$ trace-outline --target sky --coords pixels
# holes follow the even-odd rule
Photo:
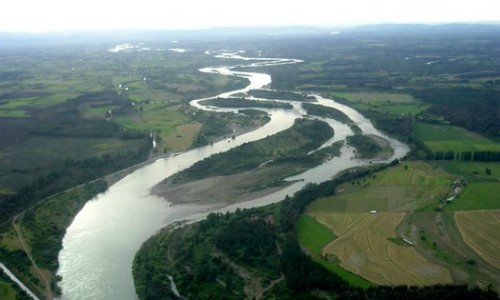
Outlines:
[[[135,28],[140,29],[192,29],[249,26],[280,26],[297,25],[323,27],[383,23],[437,23],[462,22],[500,21],[500,0],[324,0],[176,0],[49,0],[6,0],[0,6],[0,31],[21,32],[41,32],[58,31]]]

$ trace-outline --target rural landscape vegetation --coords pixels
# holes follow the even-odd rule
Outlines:
[[[234,143],[240,136],[270,123],[269,110],[299,110],[305,113],[283,131],[205,158],[156,184],[150,191],[174,206],[191,204],[228,206],[261,197],[294,184],[286,179],[340,157],[345,149],[353,149],[353,159],[369,161],[365,166],[348,169],[263,207],[211,213],[201,221],[171,223],[144,242],[136,254],[131,271],[138,299],[498,299],[500,280],[500,100],[500,26],[489,25],[386,25],[352,28],[335,34],[325,31],[271,35],[192,34],[184,38],[177,33],[148,32],[130,36],[125,42],[120,35],[106,40],[87,36],[61,43],[61,36],[46,36],[42,41],[0,33],[0,261],[41,300],[62,297],[59,255],[67,229],[85,204],[132,172],[154,161],[218,142]],[[294,58],[299,63],[255,67],[250,71],[270,74],[271,85],[227,97],[215,97],[224,92],[246,88],[247,78],[199,72],[204,67],[234,64],[218,54],[224,51],[254,58]],[[321,105],[315,95],[332,100],[357,110],[381,132],[410,146],[404,158],[385,163],[395,152],[386,138],[363,133],[362,126],[338,109]],[[0,281],[0,299],[32,299],[3,272]],[[352,132],[347,138],[322,146],[341,134],[328,125],[331,118]],[[199,104],[220,109],[237,109],[237,113],[197,109],[189,101],[204,98]],[[240,65],[235,71],[249,71]]]

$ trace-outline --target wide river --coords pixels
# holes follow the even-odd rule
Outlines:
[[[282,190],[259,199],[224,207],[209,205],[179,205],[171,206],[168,200],[151,195],[150,189],[165,178],[174,174],[215,153],[226,151],[243,143],[260,139],[291,127],[295,119],[306,115],[299,102],[287,101],[295,107],[290,110],[277,109],[267,110],[271,119],[269,123],[254,131],[239,136],[232,140],[226,140],[158,160],[135,171],[114,184],[104,193],[97,196],[86,204],[69,227],[63,240],[63,248],[59,255],[60,267],[57,274],[63,277],[60,283],[63,299],[137,299],[134,288],[131,268],[133,259],[141,244],[161,228],[176,221],[185,220],[199,220],[214,211],[233,211],[237,208],[260,206],[280,201],[287,195],[291,195],[308,183],[318,183],[328,180],[339,172],[348,168],[365,165],[372,162],[353,158],[353,150],[345,145],[340,156],[290,179],[303,179]],[[271,83],[271,75],[262,73],[235,71],[235,67],[252,67],[299,63],[300,59],[252,58],[243,57],[236,53],[219,53],[218,57],[225,58],[235,65],[205,68],[199,71],[247,78],[251,83],[243,89],[224,93],[216,97],[225,97],[261,88]],[[376,129],[371,122],[355,110],[331,100],[315,96],[318,104],[333,107],[342,111],[352,119],[362,130],[365,134],[374,134],[389,140],[394,150],[394,155],[389,159],[378,162],[385,163],[404,156],[409,150],[406,145],[385,135]],[[333,127],[336,135],[321,147],[325,147],[354,133],[347,125],[331,119],[322,119]],[[232,109],[224,109],[203,106],[200,99],[191,101],[192,106],[202,109],[216,111],[237,111]]]

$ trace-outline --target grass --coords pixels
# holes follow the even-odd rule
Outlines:
[[[37,98],[35,97],[30,97],[26,98],[21,98],[8,100],[7,102],[1,105],[0,104],[0,109],[5,110],[11,110],[16,109],[22,107],[28,106],[33,103],[33,101]]]
[[[307,248],[311,251],[319,255],[321,254],[323,248],[336,237],[327,227],[317,221],[311,215],[304,214],[299,218],[297,226],[297,238],[300,245]]]
[[[396,93],[363,92],[341,93],[336,92],[330,96],[334,99],[342,99],[346,101],[355,108],[361,110],[374,110],[379,112],[397,115],[416,115],[428,108],[429,106],[416,100],[414,97],[408,94]]]
[[[9,118],[20,118],[29,117],[29,115],[25,112],[21,110],[4,110],[0,109],[0,117]]]
[[[447,210],[469,210],[492,209],[500,209],[500,183],[471,183],[466,186],[463,193],[459,194],[459,197],[449,204],[445,206]]]
[[[323,248],[336,237],[332,231],[313,217],[307,214],[300,215],[297,225],[297,238],[300,245],[308,249],[311,251],[313,259],[327,269],[335,273],[347,281],[353,286],[365,288],[372,286],[372,284],[363,278],[342,268],[334,262],[329,261],[322,256]]]
[[[479,135],[456,126],[440,125],[434,125],[416,122],[414,126],[414,136],[426,144],[433,152],[442,151],[453,151],[457,152],[470,151],[500,151],[500,144]]]
[[[12,283],[1,280],[0,281],[0,299],[5,300],[15,300],[17,299],[16,294],[17,294],[15,290],[12,285]]]
[[[412,103],[416,101],[412,96],[408,94],[392,93],[365,92],[357,92],[355,93],[334,93],[333,96],[341,97],[351,102],[372,103],[388,103],[386,102],[395,103]]]
[[[464,179],[469,183],[484,182],[498,182],[500,175],[500,164],[496,162],[481,162],[449,161],[441,161],[434,164],[440,167],[449,173],[460,177]],[[491,174],[487,174],[486,169],[491,170]]]
[[[114,117],[113,120],[120,125],[126,128],[134,130],[147,131],[156,132],[166,144],[167,147],[175,151],[185,150],[191,145],[201,126],[197,123],[192,121],[186,116],[179,111],[180,106],[167,106],[162,103],[141,104],[142,111],[135,113]]]
[[[500,230],[500,210],[490,210],[488,211],[477,211],[459,212],[455,213],[456,222],[465,242],[482,258],[491,265],[497,268],[500,268],[500,257],[497,252],[500,248],[500,238],[498,234]]]
[[[68,92],[63,90],[63,92],[59,92],[52,95],[47,96],[39,98],[35,101],[31,105],[38,108],[46,108],[51,106],[57,104],[67,101],[68,99],[72,99],[76,98],[81,95],[80,93]]]
[[[419,161],[413,162],[405,162],[358,180],[344,184],[338,187],[336,196],[319,199],[312,203],[308,211],[317,212],[368,212],[372,210],[393,212],[423,209],[428,206],[436,203],[446,198],[452,183],[452,179],[447,173],[440,169],[436,169],[427,163]]]

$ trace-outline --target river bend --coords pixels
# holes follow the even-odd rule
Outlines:
[[[261,206],[279,201],[301,189],[306,183],[320,183],[348,168],[366,165],[371,162],[354,158],[354,150],[344,145],[340,156],[287,180],[300,180],[277,192],[258,199],[221,208],[210,205],[172,205],[166,200],[150,194],[151,188],[165,178],[174,174],[215,153],[223,152],[247,142],[254,141],[279,132],[291,127],[296,119],[306,115],[299,102],[287,101],[295,107],[291,110],[277,109],[262,109],[270,115],[270,122],[254,131],[239,136],[230,142],[226,140],[160,159],[133,172],[113,185],[104,193],[89,201],[77,215],[67,231],[63,240],[63,248],[59,255],[60,266],[58,273],[61,277],[62,299],[136,299],[132,275],[132,260],[142,243],[160,229],[176,221],[185,220],[199,220],[214,211],[233,211],[238,208]],[[281,58],[253,58],[241,56],[237,53],[219,53],[217,56],[237,63],[230,66],[211,67],[200,69],[201,72],[212,73],[247,78],[250,82],[245,88],[223,93],[215,97],[224,98],[268,86],[271,82],[271,75],[247,71],[237,71],[233,69],[300,63],[300,60]],[[406,145],[378,131],[369,120],[353,109],[329,99],[315,95],[318,104],[333,107],[342,111],[358,125],[365,134],[375,134],[388,140],[395,151],[391,158],[379,162],[385,163],[404,156],[409,150]],[[335,120],[318,118],[327,122],[335,130],[335,136],[321,147],[325,147],[354,133],[348,126]],[[223,112],[232,111],[237,113],[237,109],[206,107],[199,102],[206,99],[191,100],[192,106],[200,109]]]

